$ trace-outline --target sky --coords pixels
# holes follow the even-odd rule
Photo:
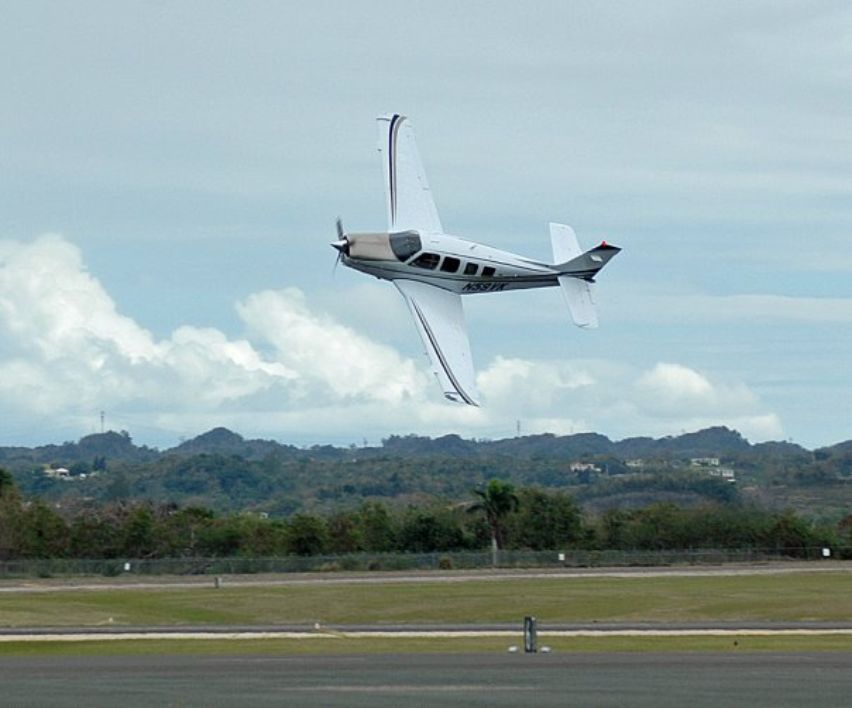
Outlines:
[[[734,427],[752,441],[791,440],[811,448],[852,438],[852,8],[844,2],[284,2],[5,2],[0,17],[0,446],[70,441],[105,428],[128,431],[136,442],[166,448],[221,424],[245,435],[296,444],[375,444],[392,433],[496,439],[521,434],[597,432],[613,438],[675,435],[713,425]],[[570,223],[587,247],[604,239],[624,249],[598,278],[599,330],[577,330],[555,288],[465,297],[465,307],[483,407],[474,409],[443,400],[404,304],[393,286],[342,267],[332,272],[335,218],[354,231],[387,228],[374,117],[390,111],[410,116],[443,225],[449,233],[549,261],[548,221]]]

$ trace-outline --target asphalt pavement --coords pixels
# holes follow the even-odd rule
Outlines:
[[[0,682],[3,704],[11,706],[182,706],[356,706],[568,706],[572,705],[621,706],[846,706],[852,693],[852,653],[707,653],[471,654],[433,654],[317,656],[222,656],[8,657],[0,661]]]

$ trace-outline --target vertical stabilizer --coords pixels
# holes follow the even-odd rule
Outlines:
[[[582,253],[575,232],[570,226],[556,223],[550,223],[549,226],[554,262],[556,264],[564,263],[571,260]]]

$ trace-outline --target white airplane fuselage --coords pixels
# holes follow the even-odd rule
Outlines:
[[[437,381],[447,399],[474,406],[479,405],[475,371],[466,327],[461,295],[502,292],[543,287],[560,286],[574,324],[585,329],[597,328],[597,316],[591,288],[597,274],[620,249],[605,242],[583,252],[572,228],[566,224],[549,223],[553,262],[546,263],[447,234],[439,218],[419,155],[410,122],[398,113],[378,117],[379,151],[383,166],[388,230],[383,232],[346,233],[339,218],[337,222],[337,240],[331,244],[338,252],[338,259],[348,267],[393,283],[406,302]]]
[[[460,294],[472,294],[557,286],[559,272],[546,264],[505,251],[449,235],[408,231],[396,233],[347,233],[348,244],[341,251],[341,260],[346,266],[385,280],[407,279],[423,282]]]

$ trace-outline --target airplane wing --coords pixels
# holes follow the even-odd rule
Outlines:
[[[394,232],[409,230],[438,233],[444,232],[437,212],[416,145],[414,134],[410,121],[404,116],[393,114],[378,117],[379,139],[379,150],[381,154],[384,172],[389,231]]]
[[[394,283],[404,298],[411,312],[424,346],[431,362],[433,371],[441,386],[447,399],[472,405],[478,406],[474,371],[460,295],[419,281],[396,279]]]

